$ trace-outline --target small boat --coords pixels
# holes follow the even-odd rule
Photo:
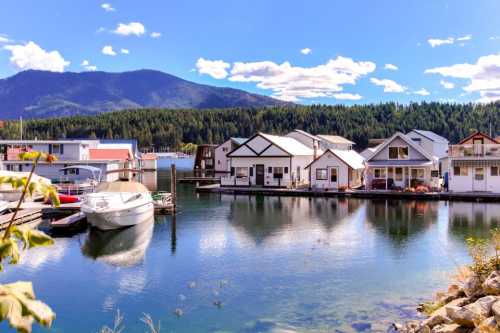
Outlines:
[[[6,201],[0,201],[0,214],[8,208],[9,203]]]
[[[61,175],[56,185],[59,193],[70,195],[81,195],[81,194],[93,192],[98,184],[100,183],[102,176],[102,170],[96,167],[85,165],[72,165],[60,169]],[[87,176],[83,176],[84,172]]]
[[[108,230],[117,229],[138,224],[151,219],[154,215],[154,209],[153,200],[150,193],[146,187],[140,183],[134,182],[119,181],[117,182],[108,182],[99,184],[95,193],[90,193],[83,196],[83,201],[81,207],[81,211],[85,213],[88,222],[93,226],[102,230]]]

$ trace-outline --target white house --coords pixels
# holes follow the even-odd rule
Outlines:
[[[230,166],[230,175],[221,178],[221,186],[252,186],[275,187],[294,187],[306,184],[308,183],[308,171],[304,168],[313,161],[314,151],[297,140],[288,136],[278,136],[261,133],[257,133],[246,141],[239,147],[228,154]]]
[[[366,168],[365,173],[365,185],[367,189],[386,189],[397,188],[402,189],[410,187],[414,188],[419,185],[424,185],[434,188],[439,186],[439,170],[438,159],[427,152],[417,143],[402,133],[398,132],[378,146],[366,159],[365,164]]]
[[[450,171],[448,177],[449,190],[454,192],[485,191],[489,192],[500,193],[500,142],[484,133],[476,132],[467,137],[457,144],[449,146]]]
[[[448,151],[449,141],[445,138],[431,131],[420,130],[414,129],[405,135],[413,141],[421,146],[425,151],[434,156],[440,159],[448,156]]]
[[[231,138],[226,141],[215,148],[214,152],[215,156],[215,172],[229,172],[229,159],[227,156],[228,153],[234,150],[244,143],[248,138]]]
[[[310,170],[310,187],[314,189],[336,190],[340,188],[350,188],[362,186],[362,180],[364,168],[364,160],[362,156],[353,150],[335,150],[329,149],[309,164],[306,168]]]

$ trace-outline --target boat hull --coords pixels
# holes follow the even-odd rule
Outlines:
[[[135,225],[151,219],[154,215],[154,207],[152,202],[142,204],[142,205],[121,210],[109,211],[85,211],[88,223],[93,226],[101,230],[110,230],[122,228]]]

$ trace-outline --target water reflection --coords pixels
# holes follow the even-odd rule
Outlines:
[[[488,237],[491,229],[496,228],[500,226],[500,214],[499,205],[494,203],[464,202],[449,202],[449,230],[452,235],[460,239],[464,239],[470,237],[479,237],[484,238]]]
[[[435,201],[418,201],[396,200],[373,200],[367,202],[367,220],[374,226],[375,230],[389,238],[396,247],[403,247],[409,239],[414,238],[420,233],[424,232],[432,224],[437,221],[439,202]]]
[[[82,253],[86,256],[106,263],[115,266],[134,266],[144,258],[145,252],[152,238],[154,226],[154,218],[131,227],[118,230],[103,231],[93,228],[89,230],[85,241],[82,247]]]

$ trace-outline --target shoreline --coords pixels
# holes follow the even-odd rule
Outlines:
[[[243,187],[223,187],[213,184],[209,185],[199,186],[195,189],[197,193],[207,193],[237,195],[254,195],[277,196],[319,197],[332,198],[330,197],[349,198],[372,199],[396,199],[419,200],[442,201],[484,202],[500,202],[500,194],[484,192],[437,192],[423,193],[374,190],[369,191],[365,190],[337,191],[317,191],[306,189],[261,188]]]

